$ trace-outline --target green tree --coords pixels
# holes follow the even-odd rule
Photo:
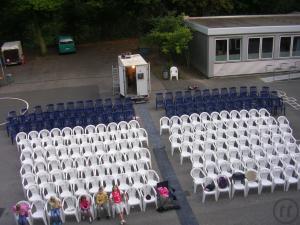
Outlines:
[[[182,16],[174,17],[176,16],[167,16],[155,20],[153,29],[151,31],[147,36],[148,41],[158,46],[162,52],[170,59],[168,60],[173,60],[173,56],[183,55],[188,48],[188,44],[192,38],[192,33],[189,28],[184,25],[183,18]]]
[[[39,47],[42,55],[47,54],[47,44],[45,39],[44,28],[47,27],[52,27],[48,25],[53,25],[53,19],[55,15],[61,7],[65,0],[16,0],[16,6],[18,11],[19,9],[20,14],[25,14],[27,17],[28,25],[31,27],[29,28],[32,32],[32,36]]]

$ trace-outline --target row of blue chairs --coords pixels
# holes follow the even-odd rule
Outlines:
[[[175,92],[175,96],[172,92],[166,92],[164,98],[160,98],[162,93],[158,93],[156,100],[156,108],[163,107],[168,117],[175,115],[180,116],[184,114],[188,114],[206,112],[210,113],[214,111],[221,112],[219,111],[226,110],[230,111],[233,110],[240,110],[244,109],[249,110],[253,108],[259,109],[264,108],[268,109],[273,115],[276,115],[284,113],[285,115],[285,107],[282,98],[278,97],[277,91],[270,91],[268,87],[263,87],[259,93],[257,92],[257,88],[251,87],[249,92],[243,91],[246,89],[241,87],[239,93],[235,92],[234,88],[230,88],[227,97],[224,97],[225,89],[226,88],[222,88],[223,92],[223,97],[215,95],[204,95],[204,93],[208,93],[208,91],[204,91],[198,90],[193,92],[193,95],[191,91],[184,91],[184,97],[182,98],[179,91]],[[213,91],[209,91],[211,93],[217,93],[214,88]]]
[[[39,131],[43,129],[47,129],[50,130],[55,127],[60,128],[66,127],[85,126],[91,124],[95,125],[101,123],[107,124],[111,122],[129,121],[135,118],[135,114],[132,101],[128,98],[124,99],[115,99],[113,103],[112,101],[107,99],[103,102],[99,99],[95,101],[89,100],[84,102],[82,101],[62,103],[53,104],[49,104],[45,107],[45,111],[41,106],[35,106],[32,112],[27,111],[26,109],[22,109],[19,116],[15,110],[8,113],[6,129],[9,137],[10,135],[12,143],[13,143],[16,134],[21,131],[26,132],[33,130]]]

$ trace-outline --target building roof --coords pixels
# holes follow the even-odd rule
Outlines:
[[[124,67],[128,66],[132,66],[143,65],[147,64],[147,63],[141,55],[137,54],[132,54],[134,55],[126,55],[125,59],[124,57],[123,59],[122,56],[119,56],[119,58]]]
[[[185,20],[188,26],[202,33],[209,35],[235,34],[250,33],[257,33],[288,32],[300,32],[300,14],[281,14],[277,15],[268,15],[234,16],[229,16],[207,17],[186,17]]]

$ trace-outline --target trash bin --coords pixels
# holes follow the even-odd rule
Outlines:
[[[10,74],[7,74],[5,75],[6,83],[9,84],[13,83],[13,78],[12,74],[8,73]]]
[[[163,77],[163,79],[167,80],[168,78],[169,80],[169,72],[168,68],[164,68],[162,73]]]

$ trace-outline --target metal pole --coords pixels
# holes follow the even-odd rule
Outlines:
[[[0,58],[0,62],[1,68],[2,76],[3,80],[5,76],[3,65],[2,62],[2,58]]]

